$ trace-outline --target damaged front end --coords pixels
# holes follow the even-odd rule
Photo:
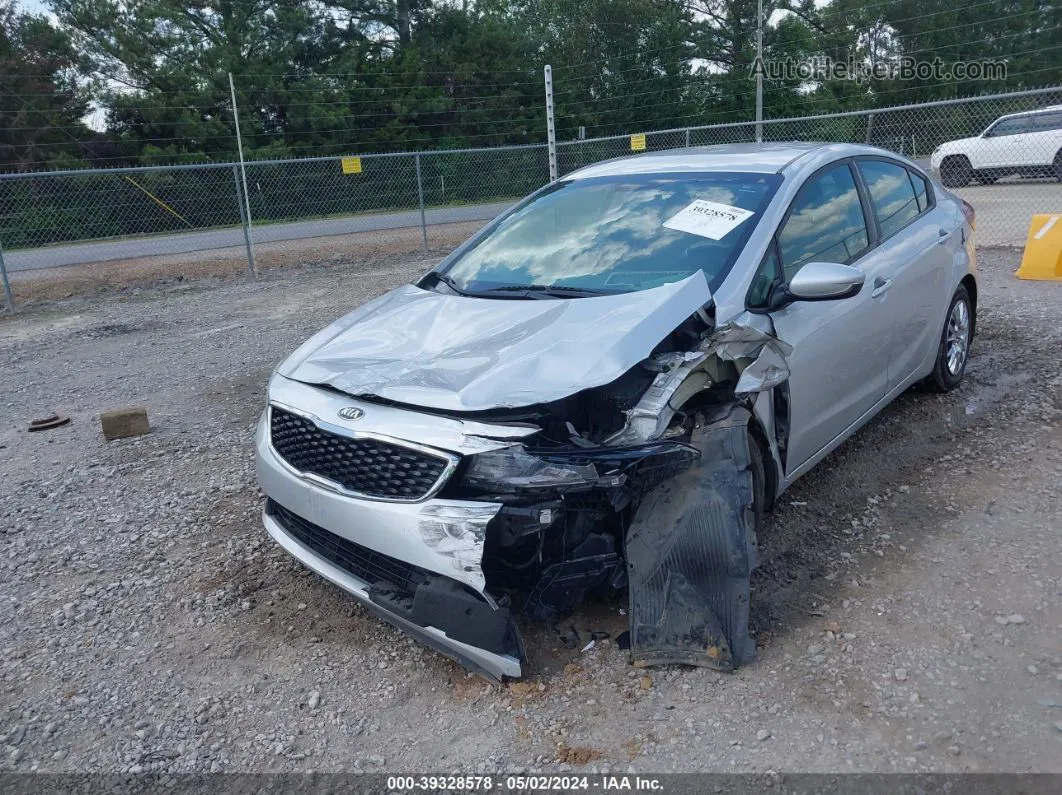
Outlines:
[[[762,316],[716,326],[704,277],[699,271],[686,280],[633,294],[554,301],[498,301],[446,296],[412,287],[402,288],[330,327],[290,357],[274,374],[258,440],[259,481],[268,498],[265,525],[274,538],[309,567],[340,586],[381,617],[479,672],[496,679],[522,676],[525,654],[513,617],[518,611],[535,620],[554,621],[600,591],[629,590],[632,659],[636,664],[685,663],[729,670],[754,656],[748,633],[749,574],[755,563],[755,518],[785,449],[788,346],[774,338]],[[398,321],[415,316],[415,332]]]
[[[442,495],[452,498],[494,503],[503,506],[485,527],[482,566],[486,589],[534,620],[554,621],[596,592],[629,589],[631,652],[635,664],[682,663],[729,670],[752,659],[755,649],[748,636],[749,578],[755,563],[755,499],[765,491],[762,459],[757,475],[751,431],[757,395],[785,383],[787,346],[757,329],[729,324],[714,330],[706,316],[694,316],[665,340],[651,356],[613,382],[548,404],[475,414],[476,421],[532,425],[536,431],[517,443],[464,458]]]

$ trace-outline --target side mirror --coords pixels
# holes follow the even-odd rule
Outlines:
[[[835,300],[851,297],[859,293],[865,280],[864,272],[856,268],[835,263],[821,262],[809,262],[800,268],[787,287],[787,292],[792,299],[804,301]]]

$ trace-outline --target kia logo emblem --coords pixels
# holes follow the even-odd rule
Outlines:
[[[351,406],[342,408],[338,412],[338,416],[344,419],[352,421],[358,420],[364,416],[364,411],[359,408]]]

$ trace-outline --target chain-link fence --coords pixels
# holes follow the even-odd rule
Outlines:
[[[449,248],[523,196],[549,181],[549,150],[545,144],[497,148],[247,162],[245,201],[239,164],[229,163],[36,173],[0,174],[0,266],[13,274],[79,264],[245,247],[250,265],[253,246],[337,235],[351,236],[334,242],[336,247]],[[557,143],[558,176],[605,159],[636,153],[724,143],[797,140],[868,143],[903,154],[938,172],[946,183],[976,207],[980,245],[1021,245],[1032,214],[1062,211],[1062,87],[993,96],[826,115],[702,126]]]
[[[5,248],[7,270],[12,273],[92,262],[181,253],[244,245],[243,187],[238,163],[9,174],[0,174],[0,242]],[[487,220],[549,179],[546,145],[486,149],[247,162],[246,178],[252,240],[261,243],[405,228],[415,229],[428,246],[432,226]]]
[[[661,151],[683,147],[756,142],[758,129],[764,142],[807,141],[865,143],[905,155],[940,175],[942,181],[976,208],[978,243],[983,246],[1022,246],[1033,214],[1062,212],[1062,86],[1008,94],[834,114],[714,125],[650,132],[558,144],[558,174],[562,176],[594,162],[644,151]]]

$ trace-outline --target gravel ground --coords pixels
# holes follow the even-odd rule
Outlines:
[[[270,369],[309,334],[368,297],[408,280],[431,263],[418,261],[289,269],[252,282],[204,280],[42,305],[0,323],[0,713],[0,766],[23,771],[524,771],[1062,771],[1062,329],[1062,284],[1018,282],[1015,252],[983,250],[980,328],[964,387],[947,396],[910,391],[783,497],[761,533],[762,565],[754,580],[753,620],[760,644],[759,660],[731,675],[688,669],[633,670],[610,639],[586,653],[567,650],[547,627],[526,627],[534,653],[532,679],[500,687],[486,683],[368,616],[337,589],[307,572],[271,543],[260,526],[251,437]],[[105,443],[99,432],[99,412],[128,404],[147,405],[154,431],[143,438]],[[618,604],[594,604],[569,619],[581,634],[623,628]],[[71,425],[43,433],[26,433],[27,422],[53,410],[72,416]]]

